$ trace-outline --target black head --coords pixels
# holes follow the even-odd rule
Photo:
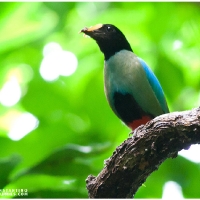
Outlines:
[[[118,28],[113,25],[109,24],[99,24],[89,28],[85,28],[80,31],[82,32],[94,39],[97,43],[100,49],[104,54],[105,58],[105,60],[107,60],[113,55],[121,50],[127,50],[132,51],[130,45],[124,35]]]

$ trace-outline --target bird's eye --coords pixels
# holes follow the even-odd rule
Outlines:
[[[108,32],[112,32],[113,30],[114,29],[110,26],[107,26],[106,28]]]

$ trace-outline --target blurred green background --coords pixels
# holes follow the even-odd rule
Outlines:
[[[100,23],[112,23],[123,31],[130,43],[135,53],[146,61],[155,73],[162,85],[171,111],[180,111],[194,108],[200,104],[200,27],[200,3],[172,3],[100,2],[42,2],[6,3],[0,2],[0,121],[0,192],[7,191],[11,189],[28,189],[28,198],[88,198],[85,181],[89,174],[97,175],[103,167],[104,160],[111,156],[115,148],[128,137],[130,130],[120,122],[109,107],[104,94],[103,81],[103,56],[98,47],[92,39],[83,37],[79,32],[82,28]],[[200,181],[200,167],[199,163],[192,162],[179,155],[177,159],[169,159],[161,165],[159,169],[150,176],[136,194],[136,198],[159,198],[163,197],[164,185],[169,181],[174,181],[180,186],[184,197],[195,198],[200,197],[199,185]],[[7,194],[1,198],[9,198],[14,196]],[[16,198],[23,198],[23,194]]]

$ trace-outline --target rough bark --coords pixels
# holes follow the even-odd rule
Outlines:
[[[176,112],[159,116],[155,118],[142,127],[136,130],[136,132],[119,146],[115,150],[110,158],[106,160],[104,169],[96,177],[89,175],[86,181],[89,195],[90,198],[132,198],[138,189],[145,181],[148,176],[160,166],[163,161],[170,157],[174,158],[181,149],[188,149],[190,145],[200,143],[200,108],[197,108],[190,111]]]

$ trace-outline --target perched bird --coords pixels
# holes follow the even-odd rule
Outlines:
[[[161,86],[158,80],[154,74],[144,61],[140,58],[136,56],[133,52],[129,43],[123,33],[115,26],[111,24],[98,24],[89,28],[84,28],[80,31],[92,38],[96,41],[100,49],[104,55],[105,62],[104,63],[104,83],[105,93],[110,106],[116,115],[129,127],[134,130],[141,125],[146,123],[157,116],[169,112],[165,97]]]

